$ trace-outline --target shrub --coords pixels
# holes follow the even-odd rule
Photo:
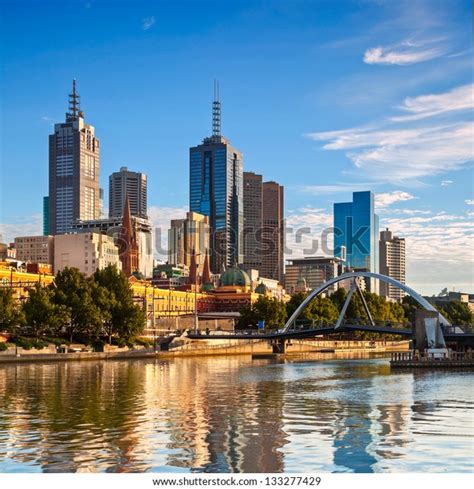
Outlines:
[[[5,351],[8,349],[8,344],[4,342],[1,342],[0,345],[0,352]]]
[[[135,344],[142,346],[146,347],[144,348],[149,348],[153,347],[153,340],[152,340],[145,338],[136,338],[135,340]]]

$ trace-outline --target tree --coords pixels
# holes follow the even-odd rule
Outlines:
[[[452,325],[470,325],[474,323],[474,315],[470,309],[468,304],[460,301],[450,301],[442,306],[438,306],[438,308],[443,315],[450,321]]]
[[[273,328],[282,326],[285,322],[287,313],[285,304],[275,298],[260,296],[255,303],[250,306],[243,308],[240,312],[240,317],[238,323],[238,327],[241,328],[255,327],[259,320],[264,320],[266,327]]]
[[[311,320],[317,324],[322,325],[335,324],[339,316],[339,311],[329,297],[318,296],[309,302],[307,309],[306,307],[308,316]]]
[[[55,336],[70,322],[70,316],[68,308],[63,305],[53,303],[54,295],[52,289],[36,284],[35,287],[29,289],[29,295],[27,300],[23,305],[23,313],[24,311],[27,326],[32,330],[37,340],[42,334],[50,334]]]
[[[101,270],[97,270],[93,276],[94,285],[93,290],[93,295],[101,314],[103,331],[107,336],[110,344],[113,336],[116,335],[125,341],[130,342],[143,331],[146,319],[145,312],[140,306],[134,303],[133,298],[133,293],[128,280],[124,274],[113,266],[109,266]]]
[[[77,268],[65,268],[57,273],[53,290],[54,302],[67,308],[70,318],[65,330],[72,343],[74,336],[81,334],[90,337],[92,332],[100,331],[101,323],[100,311],[98,306],[94,302],[92,296],[92,281],[87,279]]]
[[[10,288],[0,288],[0,331],[4,331],[13,332],[17,326],[21,326],[24,322],[24,317],[13,296],[13,290]]]

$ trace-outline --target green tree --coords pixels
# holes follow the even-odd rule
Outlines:
[[[59,334],[63,328],[67,326],[70,320],[70,316],[68,308],[63,305],[53,303],[54,295],[52,289],[36,284],[35,287],[29,289],[29,293],[27,301],[23,305],[23,310],[27,326],[32,330],[37,340],[41,335],[48,334],[55,336]]]
[[[329,297],[318,296],[309,302],[307,309],[307,313],[309,318],[315,323],[319,325],[327,325],[336,323],[339,315],[339,311]]]
[[[102,329],[107,336],[110,344],[114,335],[115,335],[127,342],[131,342],[143,331],[145,324],[145,311],[133,301],[133,292],[128,281],[127,277],[113,266],[109,266],[101,270],[97,270],[93,276],[94,285],[93,290],[93,297],[100,311],[102,320]]]
[[[252,307],[258,320],[264,320],[267,328],[276,328],[284,325],[287,316],[285,304],[275,298],[271,298],[263,296],[260,296]]]
[[[441,313],[450,321],[452,325],[472,325],[474,322],[474,315],[470,309],[468,304],[460,301],[453,300],[448,302],[442,306],[437,306]]]
[[[102,324],[99,307],[95,304],[92,295],[92,281],[87,279],[77,268],[65,268],[56,274],[53,291],[54,303],[65,307],[68,311],[70,319],[65,329],[71,343],[75,336],[84,335],[88,337],[95,336],[97,331],[100,331]]]
[[[17,327],[24,324],[24,317],[20,307],[18,305],[13,296],[13,290],[10,288],[0,288],[0,331],[14,332]]]

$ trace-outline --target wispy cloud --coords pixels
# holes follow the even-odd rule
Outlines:
[[[147,17],[142,20],[142,29],[145,30],[145,31],[150,29],[156,22],[154,15],[153,16]]]
[[[320,195],[351,192],[366,190],[374,186],[374,182],[369,183],[340,183],[329,185],[308,185],[300,186],[299,189],[301,191]]]
[[[393,204],[398,202],[402,202],[412,200],[418,198],[409,193],[398,190],[398,191],[379,193],[375,194],[375,205],[377,210],[383,208],[385,208]]]
[[[452,184],[454,182],[451,180],[442,180],[441,182],[441,186],[448,186]]]
[[[406,40],[398,44],[387,46],[379,46],[367,49],[364,54],[363,60],[367,64],[396,65],[409,65],[433,59],[441,56],[446,53],[446,48],[438,43],[443,39],[432,39],[430,40],[424,40],[420,41]]]
[[[390,120],[397,122],[406,121],[411,121],[428,118],[439,115],[456,111],[471,110],[474,108],[474,100],[473,91],[474,85],[469,84],[452,89],[446,93],[424,95],[413,98],[409,97],[405,99],[403,104],[399,108],[409,114],[409,115],[391,117]]]
[[[467,199],[466,201],[465,199],[465,204],[470,205],[474,205],[474,199]]]
[[[467,96],[469,89],[465,86],[435,96],[429,95],[416,98],[404,103],[405,110],[410,110],[413,115],[393,118],[375,124],[341,130],[306,134],[312,140],[325,142],[323,148],[329,150],[344,150],[361,178],[388,183],[404,183],[416,181],[423,176],[440,174],[461,168],[473,159],[472,137],[474,130],[474,124],[471,120],[444,121],[434,120],[441,114],[457,111],[468,106]],[[414,124],[419,119],[425,119],[424,125]],[[464,96],[462,101],[456,100],[456,94]]]
[[[19,216],[12,218],[12,222],[6,223],[0,223],[0,241],[7,243],[13,242],[15,237],[41,235],[42,233],[42,214],[34,214],[27,216]]]

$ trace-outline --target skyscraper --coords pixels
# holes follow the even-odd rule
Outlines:
[[[109,218],[121,217],[125,206],[125,197],[128,196],[130,205],[131,215],[139,218],[147,219],[147,176],[142,173],[130,171],[126,167],[122,167],[119,172],[114,172],[109,178]]]
[[[213,135],[204,139],[202,144],[190,148],[190,211],[199,213],[209,217],[209,222],[211,230],[211,269],[213,273],[220,273],[224,268],[243,261],[243,242],[242,238],[243,222],[243,158],[241,153],[230,144],[228,140],[221,135],[221,108],[218,92],[218,86],[215,86],[215,98],[213,104]]]
[[[73,223],[78,219],[96,219],[100,217],[99,160],[99,141],[95,136],[95,131],[94,127],[85,123],[84,114],[80,108],[80,98],[76,90],[76,83],[74,79],[72,92],[69,96],[69,110],[66,114],[65,122],[55,124],[54,133],[49,136],[49,235],[63,234],[70,231]]]
[[[374,195],[369,191],[353,192],[353,202],[334,203],[334,256],[343,258],[345,252],[346,267],[358,271],[378,272],[378,217],[374,211]],[[378,292],[377,282],[373,280],[366,280],[367,289],[373,292]]]
[[[251,172],[243,172],[243,197],[244,219],[243,231],[244,251],[244,265],[246,269],[255,269],[260,271],[262,265],[261,246],[261,235],[263,224],[263,189],[262,176]]]
[[[387,227],[386,230],[380,232],[379,250],[380,264],[380,273],[388,276],[404,284],[405,284],[406,275],[405,252],[405,239],[395,236]],[[380,287],[380,295],[392,300],[399,301],[406,295],[403,291],[397,287],[381,282]]]
[[[273,181],[263,182],[263,206],[262,217],[263,221],[262,240],[264,244],[262,251],[262,264],[260,272],[263,277],[269,278],[277,280],[282,284],[284,279],[284,187]]]

